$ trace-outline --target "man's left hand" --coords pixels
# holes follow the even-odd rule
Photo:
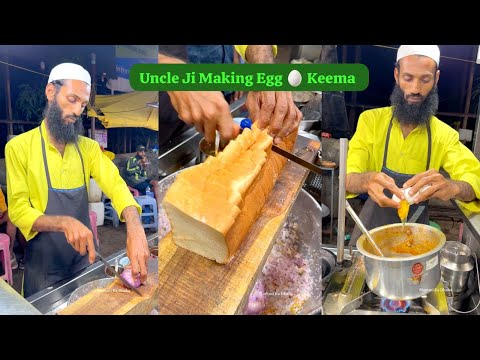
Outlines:
[[[283,137],[287,136],[297,129],[303,116],[301,112],[296,106],[293,100],[291,92],[271,91],[266,91],[258,92],[250,91],[247,97],[246,104],[250,117],[254,122],[258,120],[258,126],[262,129],[270,125],[269,132],[274,138],[275,145],[279,143]]]
[[[127,247],[126,252],[129,259],[132,271],[132,274],[134,278],[140,273],[142,283],[147,280],[147,262],[150,255],[145,233],[139,218],[138,210],[133,206],[129,206],[122,211],[127,224]]]
[[[431,186],[418,194],[414,199],[416,204],[431,198],[438,198],[445,201],[456,197],[459,192],[459,188],[454,181],[445,179],[445,177],[435,169],[431,169],[427,171],[417,174],[406,182],[403,186],[405,188],[412,187],[409,191],[410,196],[417,194],[424,186],[429,185]]]

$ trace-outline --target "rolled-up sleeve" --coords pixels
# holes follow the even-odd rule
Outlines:
[[[125,182],[120,175],[118,169],[113,162],[104,155],[98,146],[93,145],[89,150],[89,154],[91,163],[91,174],[92,176],[106,196],[112,200],[112,204],[122,222],[124,219],[122,213],[125,208],[129,206],[135,206],[139,214],[141,214],[141,208],[138,203],[134,199]]]
[[[28,180],[26,167],[27,161],[27,157],[22,144],[17,143],[14,149],[12,146],[12,139],[5,147],[6,170],[7,178],[7,196],[9,204],[9,217],[12,222],[22,233],[25,237],[27,241],[30,240],[38,234],[32,230],[33,225],[39,216],[45,215],[42,212],[32,207],[30,201],[30,191],[27,180]]]
[[[459,141],[459,136],[457,132],[452,132],[446,144],[445,143],[446,149],[443,165],[444,170],[449,174],[452,180],[463,181],[471,185],[476,195],[477,200],[466,202],[459,202],[467,209],[474,212],[480,212],[480,162],[468,148]]]
[[[236,50],[245,61],[246,61],[246,51],[249,45],[234,45],[234,46]],[[273,55],[275,58],[277,54],[277,45],[272,45]]]

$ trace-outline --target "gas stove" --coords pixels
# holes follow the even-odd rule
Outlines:
[[[345,260],[341,267],[337,264],[334,270],[325,277],[322,282],[323,301],[322,308],[322,314],[329,315],[418,315],[456,315],[461,314],[480,315],[480,297],[476,276],[471,276],[466,289],[461,293],[453,294],[446,281],[442,277],[436,288],[428,294],[416,299],[405,301],[386,299],[376,295],[366,286],[363,257],[357,250],[345,254]],[[336,248],[328,249],[336,255]]]
[[[409,300],[395,300],[383,298],[373,293],[366,284],[365,279],[365,269],[362,256],[357,253],[352,256],[350,261],[347,261],[343,267],[337,269],[328,280],[327,285],[324,290],[324,294],[323,313],[327,315],[331,314],[372,315],[434,315],[449,314],[449,310],[447,299],[451,299],[451,293],[447,290],[442,280],[432,292],[417,299]]]
[[[421,298],[410,300],[391,300],[377,296],[372,292],[367,289],[362,295],[360,301],[357,303],[358,307],[348,312],[349,315],[447,315],[449,314],[446,294],[442,285],[440,283],[436,290]],[[349,309],[345,309],[347,312]]]

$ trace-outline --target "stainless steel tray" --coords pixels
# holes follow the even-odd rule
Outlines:
[[[115,278],[102,278],[104,279],[100,279],[92,281],[81,286],[74,291],[70,296],[67,305],[68,306],[70,305],[93,290],[98,289],[105,288],[111,284],[115,281]]]
[[[320,314],[322,309],[322,269],[327,263],[332,269],[335,265],[335,260],[333,254],[323,249],[321,244],[322,234],[322,210],[318,202],[305,190],[301,189],[286,220],[287,225],[290,221],[295,221],[298,225],[296,232],[298,236],[298,247],[297,251],[307,262],[312,283],[312,288],[307,299],[297,313],[298,315],[309,314]],[[275,291],[283,297],[283,289],[279,288]],[[266,262],[268,264],[272,255],[271,253]],[[259,280],[262,276],[261,272],[256,279]]]

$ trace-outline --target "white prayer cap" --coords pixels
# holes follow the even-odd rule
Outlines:
[[[423,55],[431,58],[437,63],[437,67],[439,66],[440,56],[440,51],[438,45],[401,45],[398,50],[397,55],[397,62],[404,57],[412,55]]]
[[[89,85],[91,85],[91,77],[87,70],[85,70],[82,66],[72,63],[63,63],[56,66],[51,70],[48,82],[49,83],[56,80],[70,79],[71,80],[79,80],[83,81]]]

